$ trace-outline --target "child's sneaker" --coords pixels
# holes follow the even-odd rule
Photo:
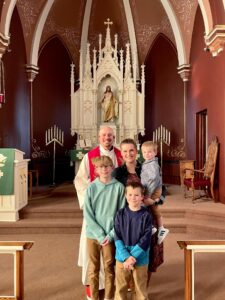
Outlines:
[[[152,227],[152,235],[153,235],[157,232],[157,228],[153,226]]]
[[[165,238],[169,232],[169,229],[162,227],[164,228],[159,229],[158,238],[158,244],[161,244],[162,242]]]

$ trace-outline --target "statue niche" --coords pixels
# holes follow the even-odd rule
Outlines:
[[[136,89],[136,69],[137,71],[136,61],[131,62],[130,51],[130,44],[126,44],[126,56],[124,60],[123,50],[117,51],[117,35],[115,35],[114,46],[112,46],[109,25],[113,24],[108,19],[105,23],[107,26],[106,31],[105,44],[102,48],[102,35],[99,35],[99,50],[93,49],[93,60],[91,65],[90,50],[90,44],[87,44],[85,51],[81,48],[80,55],[80,67],[79,65],[80,86],[78,90],[74,93],[74,64],[71,65],[71,135],[78,134],[78,144],[80,139],[82,140],[89,139],[93,147],[98,144],[98,132],[101,127],[106,125],[112,127],[115,132],[116,140],[117,145],[125,138],[136,138],[140,132],[144,136],[144,66],[142,66],[141,79],[141,93]]]

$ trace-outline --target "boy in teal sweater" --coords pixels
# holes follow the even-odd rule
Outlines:
[[[95,167],[95,171],[98,176],[89,186],[86,192],[84,206],[84,216],[86,223],[86,233],[89,258],[89,271],[88,275],[91,293],[91,300],[99,300],[99,282],[100,260],[100,251],[102,253],[105,275],[105,300],[111,300],[114,296],[114,284],[115,274],[114,269],[115,259],[114,232],[114,219],[116,214],[119,209],[124,207],[126,202],[124,195],[124,186],[115,179],[112,178],[113,164],[112,160],[107,156],[101,156],[92,160]]]

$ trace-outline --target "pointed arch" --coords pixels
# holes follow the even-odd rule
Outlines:
[[[210,5],[209,0],[198,0],[198,1],[203,18],[205,30],[205,35],[208,35],[213,28],[213,21],[212,16],[211,9]]]
[[[41,53],[45,47],[46,47],[48,43],[54,39],[58,39],[63,46],[66,50],[71,61],[73,61],[73,58],[65,42],[61,36],[57,34],[50,36],[44,43],[41,47],[39,51],[38,55],[40,58]]]
[[[132,14],[129,0],[123,0],[124,7],[125,11],[126,18],[128,27],[129,37],[131,45],[131,51],[132,59],[134,62],[135,60],[137,65],[136,72],[137,79],[139,79],[139,64],[138,57],[137,44],[135,32],[133,18]]]
[[[81,46],[80,48],[83,53],[86,53],[87,49],[86,48],[88,37],[88,31],[90,20],[90,16],[92,4],[92,0],[87,0],[86,3],[84,16],[83,21],[82,27],[81,42]]]
[[[166,40],[171,46],[176,54],[177,56],[177,50],[173,42],[163,33],[159,32],[155,37],[150,46],[147,54],[145,58],[145,65],[146,63],[146,62],[151,51],[155,44],[158,40],[160,38],[162,38]]]
[[[38,55],[40,43],[40,41],[43,29],[45,23],[49,12],[54,2],[54,0],[47,0],[47,1],[41,13],[35,29],[31,47],[31,50],[28,64],[30,65],[37,66],[38,62]]]
[[[166,12],[170,22],[174,35],[176,43],[177,50],[178,56],[179,65],[181,65],[188,64],[189,60],[188,56],[187,58],[187,53],[185,47],[182,32],[179,23],[177,19],[176,14],[169,0],[161,0],[161,2]]]
[[[1,16],[0,31],[5,37],[9,39],[10,33],[9,35],[9,31],[12,15],[16,4],[16,0],[11,0],[9,1],[4,1],[3,4]]]

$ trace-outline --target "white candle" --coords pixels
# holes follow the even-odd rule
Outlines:
[[[153,142],[155,142],[155,132],[153,130]]]
[[[168,145],[170,145],[170,132],[169,130],[168,141]]]
[[[62,145],[64,142],[64,132],[62,130]]]

